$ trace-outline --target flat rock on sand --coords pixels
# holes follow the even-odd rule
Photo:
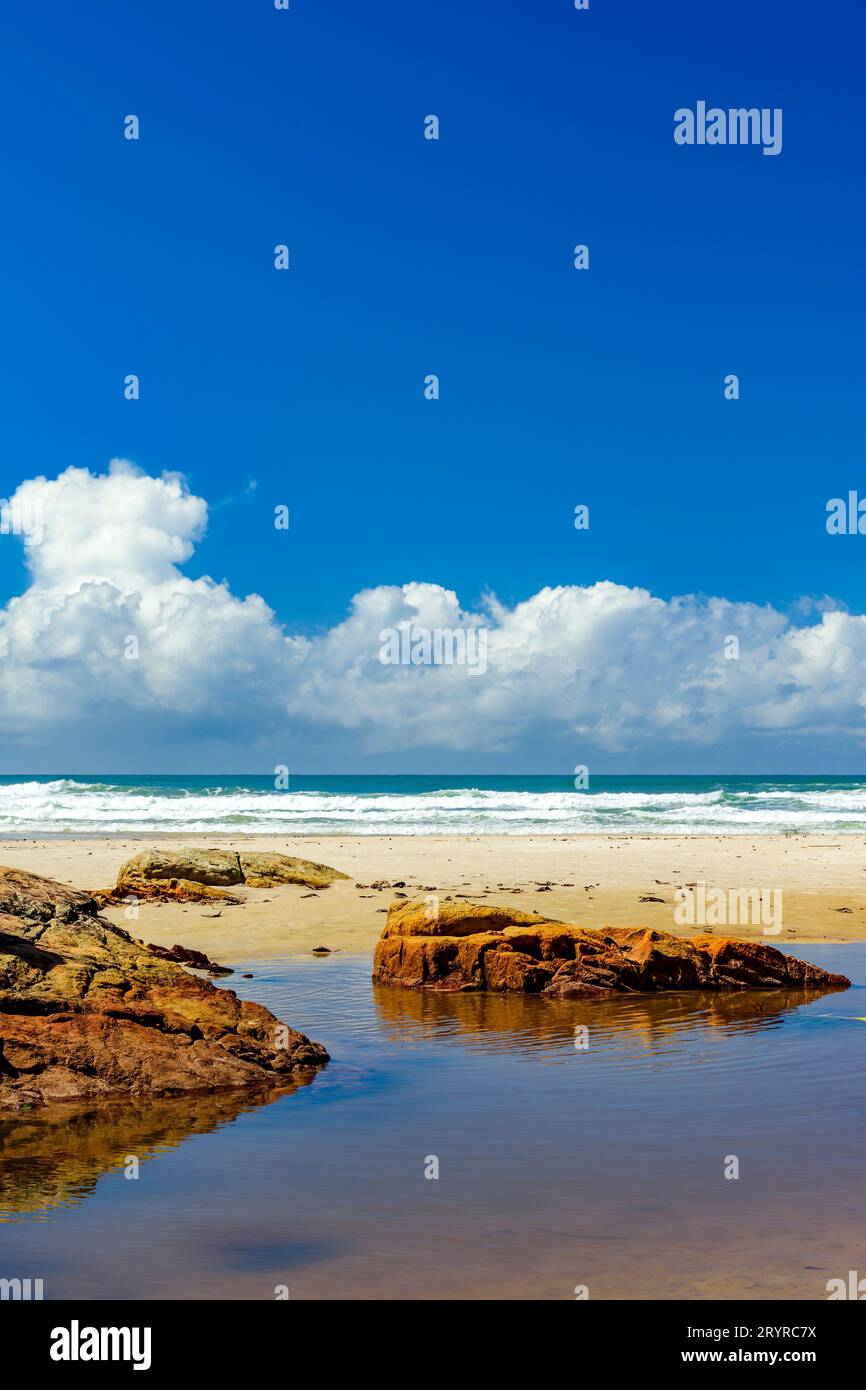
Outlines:
[[[374,955],[373,980],[380,984],[447,991],[513,991],[563,999],[631,992],[695,989],[713,990],[778,988],[847,989],[851,981],[760,943],[706,934],[688,940],[649,928],[585,929],[508,908],[442,903],[434,913],[424,899],[393,903]]]
[[[232,900],[232,895],[224,890],[234,886],[265,887],[293,884],[319,889],[349,876],[328,866],[274,852],[252,852],[217,849],[151,850],[143,851],[121,865],[115,888],[96,894],[101,903],[116,902],[132,896],[142,899],[165,898],[189,901],[212,899]]]
[[[98,915],[94,897],[42,877],[0,867],[0,1110],[65,1100],[130,1095],[172,1095],[226,1087],[278,1086],[329,1060],[325,1049],[282,1023],[261,1005],[239,1000],[233,991],[220,989],[162,958]]]

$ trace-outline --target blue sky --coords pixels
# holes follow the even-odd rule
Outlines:
[[[723,7],[592,2],[586,13],[564,0],[442,0],[434,6],[294,0],[287,14],[263,0],[114,7],[50,3],[7,7],[0,21],[5,208],[0,231],[5,332],[0,350],[0,496],[25,479],[128,457],[150,474],[179,469],[210,508],[209,526],[185,572],[227,580],[235,594],[261,593],[290,632],[314,636],[340,622],[359,589],[424,580],[445,586],[473,609],[487,590],[513,605],[547,585],[643,585],[661,598],[696,592],[783,608],[802,595],[828,595],[862,612],[864,563],[858,540],[825,534],[825,501],[866,483],[863,465],[862,14],[858,6],[735,0]],[[756,148],[679,148],[672,140],[674,109],[696,103],[784,108],[784,152],[768,159]],[[19,546],[0,544],[0,601],[27,585]],[[290,537],[270,525],[275,503],[291,507]],[[290,245],[292,271],[273,271],[273,246]],[[590,272],[572,269],[574,243],[590,245]],[[591,505],[590,531],[574,531],[574,503]],[[141,375],[141,401],[122,397],[126,372]],[[126,113],[141,118],[139,142],[121,138]],[[426,113],[441,118],[439,142],[421,138]],[[426,373],[440,375],[441,400],[423,400]],[[741,400],[723,399],[726,373],[740,375]]]

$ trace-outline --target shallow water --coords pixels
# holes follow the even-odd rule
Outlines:
[[[0,1277],[43,1278],[46,1298],[273,1298],[279,1285],[293,1298],[573,1298],[576,1285],[587,1285],[591,1297],[826,1297],[826,1280],[866,1269],[862,1175],[866,1136],[866,944],[805,947],[797,953],[853,978],[852,990],[809,998],[784,992],[632,998],[591,1004],[493,996],[446,996],[370,987],[368,959],[328,958],[253,965],[256,978],[229,983],[328,1046],[334,1060],[308,1085],[268,1102],[227,1095],[89,1110],[65,1107],[0,1124]],[[138,1180],[123,1177],[130,1155],[141,1159]],[[729,1155],[739,1158],[739,1180],[723,1176]],[[575,1028],[589,1027],[587,1048],[575,1047]],[[439,1180],[424,1178],[432,1156],[439,1160]]]

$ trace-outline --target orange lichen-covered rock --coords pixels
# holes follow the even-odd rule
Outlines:
[[[171,1095],[230,1087],[278,1086],[300,1070],[314,1068],[329,1060],[325,1049],[276,1019],[267,1009],[191,975],[181,966],[164,959],[100,916],[92,896],[36,875],[0,867],[0,1111],[70,1099],[83,1100],[122,1095]]]
[[[694,989],[725,990],[780,988],[840,989],[849,987],[850,980],[783,953],[770,945],[708,934],[687,939],[652,929],[636,928],[587,929],[504,908],[446,903],[431,911],[429,898],[393,904],[375,951],[373,979],[381,984],[452,991],[483,990],[539,994],[562,999],[636,992]]]

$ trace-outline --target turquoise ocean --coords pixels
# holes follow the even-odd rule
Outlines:
[[[274,775],[211,776],[98,774],[69,776],[59,775],[0,777],[0,837],[55,834],[238,833],[301,835],[419,834],[779,834],[866,834],[866,777],[654,776],[590,776],[588,787],[578,790],[572,775],[525,776],[405,775],[290,776],[288,788],[276,787]]]

